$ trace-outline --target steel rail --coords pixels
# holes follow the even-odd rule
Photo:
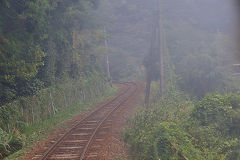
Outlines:
[[[96,133],[98,130],[102,125],[113,113],[114,112],[124,103],[128,100],[130,96],[128,96],[128,97],[119,103],[113,110],[109,112],[105,118],[101,120],[101,121],[94,131],[89,140],[87,144],[84,149],[84,150],[81,155],[80,160],[83,160],[88,149],[90,144],[91,143],[93,139],[96,134]],[[131,94],[132,96],[135,92],[136,94],[137,89],[137,85],[135,83],[131,82],[132,83],[136,86],[136,87],[132,93]]]
[[[58,145],[59,144],[60,144],[65,137],[71,133],[74,129],[88,118],[95,114],[95,113],[99,111],[123,95],[128,92],[128,90],[132,87],[128,87],[127,89],[118,95],[116,97],[105,104],[102,105],[102,106],[90,113],[76,124],[71,128],[52,145],[44,154],[41,158],[40,160],[46,160],[49,155],[53,152]],[[100,120],[100,121],[97,127],[91,137],[91,141],[93,139],[94,135],[100,127],[103,122],[107,119],[106,117],[109,117],[119,106],[123,103],[129,99],[129,96],[128,98],[124,100],[118,105],[117,105],[118,107],[116,107],[103,119],[105,120]],[[126,86],[130,84],[134,84],[136,87],[133,94],[136,92],[137,88],[137,87],[136,83],[132,82],[128,82],[122,83],[124,82],[119,82],[119,84],[121,84],[126,85]],[[88,149],[90,142],[86,145]],[[87,149],[85,149],[84,150],[84,154],[86,153]]]

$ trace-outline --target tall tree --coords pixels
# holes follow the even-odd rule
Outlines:
[[[97,39],[97,36],[91,36],[96,33],[88,34],[93,43],[86,43],[83,45],[80,44],[78,49],[74,49],[72,36],[74,30],[81,31],[85,29],[94,31],[94,24],[92,21],[92,17],[90,10],[95,9],[100,1],[84,0],[28,0],[17,1],[11,0],[2,0],[0,3],[0,83],[0,105],[12,100],[19,96],[26,96],[31,95],[38,90],[54,83],[59,79],[73,78],[73,71],[90,72],[97,68],[93,57],[96,56],[94,52],[90,52],[90,50],[100,43],[92,39]],[[83,65],[73,60],[77,52],[79,59],[82,59]]]

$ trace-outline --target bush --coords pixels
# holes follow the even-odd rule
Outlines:
[[[1,129],[0,130],[0,157],[2,158],[7,156],[19,150],[23,147],[24,143],[23,144],[24,140],[24,137],[20,135],[20,133],[16,130],[12,133],[10,134],[6,132]]]
[[[193,104],[177,94],[171,94],[157,101],[155,105],[150,109],[144,109],[136,113],[136,114],[133,118],[129,120],[129,126],[125,132],[125,141],[130,145],[131,153],[135,159],[148,160],[156,160],[160,159],[165,160],[173,160],[182,159],[183,155],[191,160],[239,160],[240,154],[240,125],[240,96],[235,94],[221,95],[208,94],[200,101],[193,105]]]
[[[11,136],[12,135],[8,134],[1,129],[0,130],[0,157],[2,158],[10,154],[10,150],[9,152],[10,148],[9,143],[11,139]]]
[[[35,130],[38,130],[39,128],[30,127],[36,124],[45,125],[48,119],[53,119],[58,117],[58,113],[62,114],[66,111],[70,111],[70,108],[75,109],[79,111],[84,109],[83,104],[89,104],[89,102],[94,102],[95,98],[101,97],[107,93],[104,76],[100,74],[96,72],[97,73],[89,73],[88,77],[80,80],[67,80],[57,84],[49,88],[44,89],[40,90],[34,95],[30,97],[22,97],[17,100],[13,102],[0,107],[0,127],[1,131],[0,136],[0,153],[1,157],[5,157],[19,150],[23,147],[24,143],[32,143],[31,139]],[[27,137],[27,141],[25,140],[25,136]]]
[[[198,121],[199,122],[201,126],[207,126],[212,127],[216,129],[226,135],[230,135],[235,137],[237,136],[238,138],[240,131],[240,125],[239,127],[240,119],[240,96],[238,95],[233,94],[224,96],[222,95],[217,95],[207,94],[201,101],[196,104],[195,108],[192,113],[191,118]]]
[[[202,149],[206,148],[209,150],[215,151],[215,155],[221,154],[224,159],[234,160],[238,160],[240,157],[240,151],[239,153],[240,145],[240,125],[239,127],[240,119],[240,96],[236,94],[222,95],[218,95],[208,94],[200,101],[196,104],[194,109],[188,121],[194,122],[189,125],[189,130],[196,139],[196,144]]]
[[[176,123],[170,122],[162,122],[164,123],[159,123],[154,126],[149,130],[143,129],[145,131],[137,133],[132,129],[127,130],[125,135],[125,139],[130,145],[136,159],[149,160],[163,159],[164,160],[175,160],[180,159],[184,156],[190,159],[198,160],[203,159],[199,150],[194,147],[191,140],[191,136],[177,125]]]
[[[135,159],[148,160],[159,160],[157,159],[170,160],[180,159],[183,155],[191,159],[202,159],[202,152],[194,146],[192,140],[192,136],[186,132],[183,123],[188,119],[191,109],[193,106],[191,102],[185,100],[184,96],[183,96],[178,92],[169,92],[169,94],[156,103],[151,109],[144,109],[136,113],[134,117],[129,120],[130,127],[126,129],[124,137],[125,140],[130,146],[131,153]]]

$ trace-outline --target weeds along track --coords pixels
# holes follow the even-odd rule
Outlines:
[[[60,139],[56,141],[40,159],[41,160],[75,160],[94,159],[98,159],[97,155],[94,153],[94,149],[89,150],[89,149],[93,142],[99,142],[99,145],[90,148],[101,147],[100,143],[101,144],[109,129],[109,126],[106,125],[112,114],[136,93],[137,89],[137,84],[132,82],[120,83],[125,86],[124,90],[113,99],[96,110],[92,112],[87,116],[80,121],[63,135]],[[86,159],[86,154],[88,155]]]

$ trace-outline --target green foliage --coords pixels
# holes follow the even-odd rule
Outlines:
[[[205,126],[213,127],[223,134],[228,135],[230,135],[234,137],[239,135],[240,131],[240,127],[236,124],[240,124],[240,118],[239,120],[240,114],[240,96],[235,94],[228,95],[224,96],[220,95],[214,95],[208,94],[199,102],[197,104],[195,108],[192,113],[191,117],[196,120],[199,121],[200,125]]]
[[[192,106],[190,102],[184,101],[184,97],[178,92],[172,91],[165,97],[156,103],[151,109],[147,110],[143,110],[137,113],[134,118],[129,121],[130,127],[126,129],[125,136],[125,140],[130,144],[131,152],[136,159],[152,159],[156,160],[161,159],[165,160],[168,159],[180,159],[182,154],[191,159],[203,159],[202,153],[194,144],[192,140],[194,138],[188,133],[187,133],[180,122],[184,122],[190,113]],[[177,147],[177,152],[176,150],[173,146]]]
[[[65,82],[59,83],[55,86],[47,89],[43,89],[37,92],[36,95],[29,97],[21,97],[21,99],[15,101],[0,108],[0,128],[3,134],[0,135],[0,139],[7,139],[3,141],[6,147],[2,146],[2,151],[0,148],[0,153],[4,157],[8,155],[21,149],[25,141],[28,142],[28,145],[34,142],[30,139],[35,139],[35,136],[40,137],[42,130],[39,132],[39,136],[35,135],[35,133],[38,129],[42,127],[46,130],[46,127],[50,124],[42,123],[45,121],[50,121],[56,118],[55,125],[60,123],[58,122],[62,120],[61,118],[70,118],[85,109],[84,107],[93,105],[93,102],[100,97],[109,96],[109,89],[106,88],[105,81],[104,77],[100,74],[96,73],[88,73],[88,78],[79,80],[68,80]],[[24,138],[25,135],[27,137],[27,141]],[[9,148],[5,148],[9,146]]]
[[[14,132],[10,134],[6,132],[1,129],[0,130],[0,159],[2,159],[4,157],[8,156],[10,154],[15,152],[23,147],[25,138],[21,135],[20,136],[19,132],[15,131]]]
[[[159,99],[157,93],[153,90],[154,96],[156,96],[152,102],[155,102],[150,109],[143,109],[136,113],[134,117],[129,120],[129,127],[126,128],[125,133],[125,141],[130,145],[131,153],[135,159],[161,159],[165,160],[170,159],[182,159],[182,154],[189,159],[210,160],[214,159],[223,160],[238,160],[240,156],[239,149],[240,145],[239,128],[239,120],[240,114],[239,110],[240,104],[240,96],[237,94],[228,94],[224,95],[214,94],[208,94],[200,101],[194,104],[174,87],[170,85],[164,97]],[[156,87],[154,82],[152,88]]]
[[[164,160],[169,159],[173,160],[175,159],[179,159],[181,154],[182,154],[189,158],[190,159],[203,159],[199,150],[195,148],[191,141],[191,136],[183,130],[176,124],[172,122],[164,122],[162,123],[158,123],[149,129],[143,128],[144,131],[139,133],[134,132],[130,132],[134,129],[130,129],[125,136],[125,138],[131,146],[131,148],[134,152],[134,157],[137,159],[150,160],[155,160],[162,159]],[[177,152],[174,147],[178,148]]]
[[[2,158],[9,154],[10,152],[9,150],[10,146],[8,145],[11,139],[11,138],[10,134],[8,134],[2,130],[0,128],[0,141],[1,139],[0,144],[0,154],[1,152],[0,157]]]
[[[69,106],[77,106],[81,103],[85,103],[104,94],[106,89],[104,76],[102,68],[102,59],[104,52],[101,48],[104,40],[104,32],[96,25],[94,10],[99,6],[99,0],[33,0],[14,1],[2,0],[0,3],[0,97],[0,129],[10,135],[11,140],[7,143],[10,147],[0,153],[5,156],[22,148],[22,143],[18,136],[15,136],[15,130],[24,133],[29,125],[51,118],[63,111]]]
[[[84,58],[96,53],[97,52],[92,52],[91,47],[86,48],[80,47],[79,49],[84,51],[84,53],[77,53],[78,51],[74,50],[74,43],[79,43],[74,40],[74,32],[86,29],[93,31],[96,30],[95,24],[91,20],[92,14],[90,11],[94,8],[96,8],[99,1],[83,0],[57,0],[53,2],[50,0],[37,0],[35,1],[27,0],[19,2],[15,2],[4,0],[0,2],[0,17],[1,21],[0,26],[0,30],[2,33],[0,37],[0,91],[0,106],[21,96],[28,96],[33,94],[40,89],[50,85],[56,83],[56,78],[60,79],[73,78],[70,73],[72,66],[78,66],[78,70],[81,72],[87,69],[75,61],[76,53],[86,64],[84,65],[94,65],[91,69],[95,70],[101,68],[99,65],[95,65],[90,60]],[[87,35],[89,40],[96,39],[94,35]],[[92,45],[97,46],[101,43],[95,41]],[[75,78],[79,78],[80,74],[74,77]]]
[[[105,80],[102,76],[96,74],[89,74],[87,79],[83,79],[80,81],[72,81],[68,80],[68,82],[60,84],[60,83],[54,87],[38,91],[37,94],[31,97],[23,97],[19,100],[1,107],[0,112],[0,126],[3,130],[7,131],[11,131],[15,128],[21,131],[26,125],[49,118],[59,111],[63,110],[68,106],[77,105],[78,103],[88,101],[103,94],[106,88],[105,84]]]
[[[224,155],[225,159],[237,160],[240,156],[239,149],[239,142],[240,144],[239,137],[240,129],[238,125],[240,121],[239,116],[240,118],[240,109],[239,111],[240,106],[239,99],[240,101],[240,96],[236,94],[222,95],[218,95],[208,94],[200,101],[196,105],[191,115],[190,120],[192,121],[191,128],[191,132],[197,140],[196,142],[200,148],[210,148],[210,150],[214,150]]]

